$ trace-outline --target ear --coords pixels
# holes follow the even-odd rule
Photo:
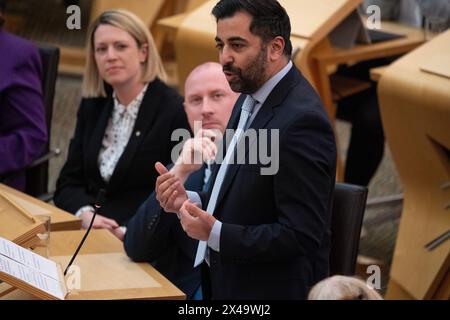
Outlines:
[[[281,36],[277,36],[269,42],[268,47],[268,53],[270,61],[276,61],[281,57],[284,55],[285,42],[284,40]]]
[[[148,57],[148,44],[143,44],[139,49],[139,59],[140,63],[143,63],[147,61]]]

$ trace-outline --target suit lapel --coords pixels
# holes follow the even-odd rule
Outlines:
[[[282,80],[277,84],[268,97],[259,111],[249,128],[255,129],[256,130],[265,128],[274,115],[274,109],[281,105],[281,104],[293,86],[297,84],[300,79],[300,74],[294,65]],[[225,175],[224,180],[219,193],[216,205],[216,210],[219,206],[221,201],[222,201],[231,185],[234,178],[240,167],[240,164],[236,164],[229,166]],[[247,155],[252,144],[256,141],[255,137],[249,141],[245,150],[245,155]],[[236,110],[232,110],[234,115]],[[242,102],[239,106],[239,110],[242,104]],[[214,173],[217,175],[218,170]],[[258,131],[256,135],[258,137]]]
[[[162,83],[157,79],[149,84],[141,104],[134,127],[129,140],[117,164],[109,182],[110,188],[114,188],[114,186],[119,185],[127,175],[128,169],[131,165],[135,154],[151,127],[157,114],[157,107],[161,102],[161,96],[159,92],[163,91],[159,88]]]
[[[92,132],[92,138],[88,145],[86,155],[86,160],[87,172],[90,172],[92,176],[100,185],[104,185],[104,181],[100,173],[98,163],[98,157],[102,144],[107,125],[113,109],[113,100],[111,96],[110,96],[103,102],[103,106],[97,105],[93,105],[94,108],[101,108],[101,110],[98,118],[94,119],[87,119],[91,126],[95,126]]]
[[[237,100],[234,107],[227,126],[227,129],[232,129],[237,127],[240,115],[240,112],[242,105],[246,98],[246,96],[245,94],[241,94]]]

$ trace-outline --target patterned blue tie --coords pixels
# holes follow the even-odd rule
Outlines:
[[[204,181],[202,189],[203,192],[207,192],[208,191],[211,184],[211,180],[212,166],[211,164],[206,164],[206,166],[204,170],[204,176],[205,174]]]
[[[246,127],[248,121],[254,108],[258,102],[249,95],[248,95],[241,108],[241,113],[238,125],[235,133],[231,142],[230,143],[225,156],[215,180],[214,183],[210,199],[207,208],[207,212],[212,215],[215,209],[218,197],[230,160],[234,155],[236,147]],[[195,260],[194,267],[196,267],[202,263],[205,258],[205,255],[207,247],[207,241],[199,241],[199,244]]]

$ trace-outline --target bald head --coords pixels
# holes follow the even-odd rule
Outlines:
[[[186,80],[185,85],[185,92],[190,86],[190,81],[195,80],[199,75],[202,76],[202,73],[209,71],[212,73],[216,73],[219,78],[219,74],[222,73],[223,75],[223,70],[221,65],[219,63],[215,62],[206,62],[196,67],[191,71]]]
[[[233,107],[237,99],[238,94],[232,91],[223,72],[222,67],[219,63],[209,62],[198,66],[190,73],[185,83],[185,101],[184,106],[188,117],[189,123],[193,131],[198,131],[198,126],[193,125],[196,121],[201,123],[203,129],[218,129],[223,133],[227,125]]]

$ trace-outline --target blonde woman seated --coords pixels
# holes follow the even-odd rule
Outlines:
[[[311,290],[308,296],[308,300],[382,300],[382,297],[372,288],[363,281],[353,277],[336,275],[325,279],[316,284]]]
[[[59,176],[54,201],[57,206],[82,218],[82,227],[87,228],[93,215],[93,204],[102,188],[105,192],[105,198],[100,214],[96,216],[93,227],[108,229],[122,240],[124,233],[123,228],[142,202],[153,192],[157,175],[153,164],[162,159],[164,164],[171,163],[171,150],[179,141],[171,141],[172,132],[180,127],[189,130],[187,118],[183,108],[183,98],[174,90],[164,83],[165,73],[152,37],[146,26],[136,15],[124,10],[111,10],[103,13],[93,22],[88,33],[87,60],[82,90],[83,98],[80,105],[75,133],[70,144],[67,160]]]

